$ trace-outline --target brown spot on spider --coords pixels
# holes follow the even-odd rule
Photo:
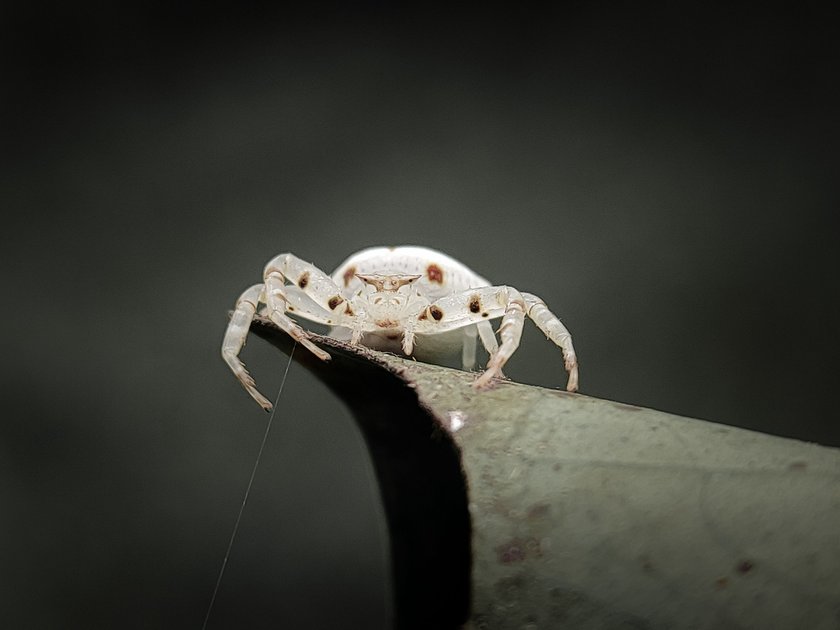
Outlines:
[[[418,320],[426,320],[428,317],[428,309],[426,309],[419,315]]]
[[[486,317],[485,318],[489,316],[489,313],[487,312],[482,312],[482,317]]]
[[[470,297],[469,306],[469,310],[473,313],[478,313],[481,309],[480,297],[476,293]]]
[[[300,288],[303,289],[308,285],[310,275],[308,271],[306,271],[299,277],[297,283]]]
[[[426,270],[426,274],[429,281],[434,283],[443,284],[444,278],[443,271],[438,265],[434,264],[430,264]]]
[[[375,322],[378,327],[385,328],[394,328],[398,326],[398,322],[394,320],[386,319],[384,320],[378,320]]]
[[[440,321],[443,317],[444,313],[438,306],[433,305],[428,308],[430,315],[437,321]]]
[[[356,266],[351,266],[344,272],[343,277],[344,283],[346,288],[350,284],[356,273]]]
[[[338,306],[345,301],[343,297],[337,295],[330,298],[328,302],[328,305],[331,310],[334,310]]]
[[[348,302],[345,306],[345,314],[352,316],[355,314],[350,304]]]

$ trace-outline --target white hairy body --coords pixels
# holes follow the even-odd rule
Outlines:
[[[320,359],[329,360],[329,354],[311,342],[308,334],[288,314],[331,326],[330,336],[375,349],[406,354],[424,361],[435,362],[460,350],[464,370],[474,369],[478,337],[490,356],[486,369],[473,383],[476,388],[484,388],[500,375],[503,366],[518,347],[526,314],[563,351],[568,378],[567,391],[577,391],[578,371],[576,356],[568,330],[537,296],[506,286],[494,286],[458,261],[440,252],[421,246],[369,248],[352,255],[329,276],[315,266],[287,253],[274,257],[265,267],[262,283],[251,286],[239,297],[223,341],[222,356],[246,390],[264,409],[270,410],[272,405],[257,389],[239,356],[255,313],[264,315]],[[502,317],[497,339],[489,320]]]

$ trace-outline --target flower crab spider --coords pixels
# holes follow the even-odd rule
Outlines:
[[[489,385],[518,347],[526,314],[562,350],[568,375],[567,391],[574,392],[578,387],[578,366],[571,337],[567,329],[537,296],[506,286],[494,286],[461,263],[442,253],[422,246],[371,247],[352,255],[329,276],[316,267],[289,253],[277,255],[265,267],[262,283],[251,286],[239,297],[223,340],[222,357],[251,396],[267,411],[273,406],[259,391],[238,355],[245,343],[253,317],[258,311],[323,361],[331,356],[310,341],[309,334],[287,315],[292,313],[306,319],[331,326],[330,336],[379,350],[401,353],[434,362],[460,348],[463,368],[470,371],[474,366],[478,336],[490,356],[486,369],[473,383],[479,390]],[[501,322],[498,342],[489,321],[500,316]]]

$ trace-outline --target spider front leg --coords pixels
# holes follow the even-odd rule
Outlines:
[[[475,388],[484,388],[496,377],[501,376],[502,367],[518,347],[525,318],[526,304],[521,294],[510,286],[474,288],[438,299],[421,312],[416,323],[416,332],[422,334],[431,334],[440,333],[478,323],[478,332],[485,346],[491,354],[486,370],[474,383]],[[499,331],[501,343],[496,349],[496,341],[486,320],[503,317]]]
[[[244,291],[236,302],[235,309],[224,336],[221,353],[223,358],[239,381],[257,403],[261,405],[266,411],[271,411],[272,403],[257,390],[253,379],[239,358],[239,354],[246,342],[249,329],[264,288],[264,284],[257,284]]]
[[[521,293],[528,308],[528,315],[542,332],[553,342],[563,350],[565,364],[565,368],[569,375],[567,386],[567,391],[574,392],[578,390],[579,376],[577,360],[570,333],[558,318],[551,312],[540,298],[530,293]]]
[[[268,263],[264,271],[266,304],[269,318],[278,326],[311,352],[323,360],[329,360],[330,355],[309,340],[309,334],[285,314],[292,294],[292,287],[286,287],[286,279],[295,286],[294,292],[301,292],[316,305],[331,315],[332,319],[312,318],[308,312],[305,316],[333,325],[341,323],[347,315],[352,315],[352,310],[338,287],[329,276],[313,265],[289,253],[277,256]]]
[[[508,287],[503,287],[506,291],[497,292],[496,297],[499,302],[504,301],[507,293],[507,302],[501,324],[498,331],[501,342],[496,352],[491,355],[485,371],[472,385],[477,389],[482,389],[488,386],[494,377],[502,377],[502,368],[518,347],[521,337],[525,316],[525,303],[521,294],[515,289]]]
[[[564,353],[565,367],[569,374],[567,390],[573,392],[578,390],[578,365],[570,333],[555,315],[551,313],[541,299],[529,293],[521,293],[510,286],[476,288],[440,298],[419,314],[416,331],[422,334],[433,334],[466,326],[476,322],[480,337],[491,356],[486,370],[474,383],[475,387],[482,388],[488,385],[494,377],[501,376],[501,369],[519,345],[525,315],[530,316],[536,324]],[[503,317],[499,331],[502,344],[496,350],[496,342],[487,320]]]

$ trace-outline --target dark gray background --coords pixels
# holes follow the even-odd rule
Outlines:
[[[200,627],[267,417],[243,392],[218,356],[228,308],[273,254],[289,250],[329,271],[353,251],[373,244],[421,244],[452,254],[486,277],[541,295],[570,327],[580,356],[582,393],[787,436],[840,446],[832,402],[837,344],[836,238],[831,217],[837,203],[837,32],[821,15],[737,9],[711,14],[704,3],[659,10],[593,5],[464,14],[398,11],[384,2],[338,13],[291,14],[212,5],[165,7],[123,3],[119,9],[9,6],[3,9],[2,166],[4,328],[3,403],[0,442],[0,614],[21,627]],[[383,526],[364,446],[343,406],[299,367],[293,366],[209,627],[384,627],[387,575]],[[555,388],[565,383],[560,352],[530,326],[506,373],[517,380]],[[262,390],[273,399],[287,359],[256,339],[244,354]]]

